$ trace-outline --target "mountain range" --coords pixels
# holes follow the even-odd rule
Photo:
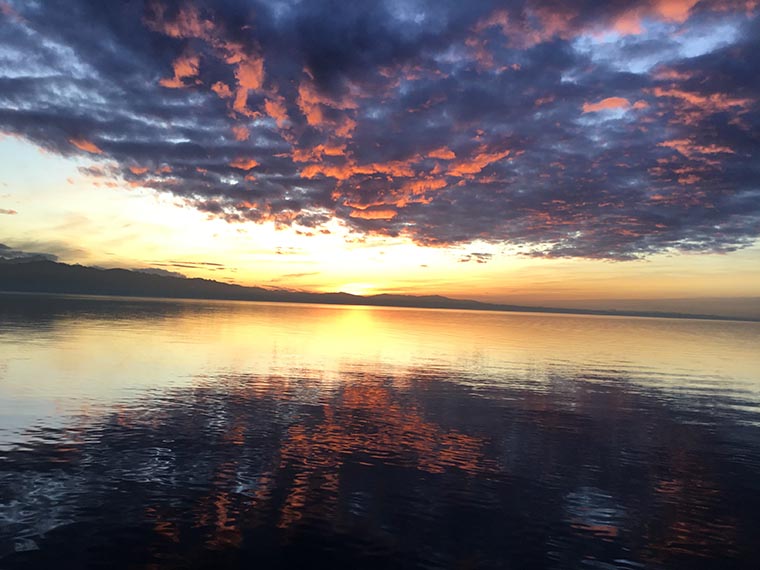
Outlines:
[[[107,269],[67,264],[45,259],[0,259],[0,291],[22,293],[174,298],[329,304],[383,306],[520,312],[534,312],[704,319],[724,319],[717,315],[640,311],[619,311],[526,306],[489,303],[472,300],[453,299],[437,295],[399,295],[385,294],[362,296],[342,292],[330,293],[317,293],[236,285],[206,279],[156,274],[139,270]]]

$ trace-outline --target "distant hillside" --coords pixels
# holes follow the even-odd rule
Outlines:
[[[0,260],[0,291],[34,293],[204,299],[383,306],[525,312],[540,312],[607,315],[715,319],[720,317],[709,315],[695,315],[675,313],[570,309],[493,304],[469,300],[458,300],[436,295],[429,296],[393,295],[358,296],[346,293],[311,293],[240,286],[204,279],[167,276],[122,269],[103,269],[60,263],[48,260]]]

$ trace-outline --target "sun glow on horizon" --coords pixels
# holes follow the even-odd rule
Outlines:
[[[348,283],[340,286],[338,290],[341,292],[348,293],[352,295],[365,296],[373,295],[377,289],[377,285],[373,283],[358,283]]]

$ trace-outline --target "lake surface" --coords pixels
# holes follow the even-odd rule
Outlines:
[[[0,568],[407,568],[760,569],[760,323],[301,305],[0,295]]]

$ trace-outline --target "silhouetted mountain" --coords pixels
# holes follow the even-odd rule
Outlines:
[[[203,299],[358,305],[524,312],[544,312],[578,314],[717,319],[724,318],[718,316],[655,312],[587,310],[495,304],[469,300],[452,299],[437,295],[416,296],[383,294],[371,296],[359,296],[346,293],[311,293],[235,285],[205,279],[168,276],[123,269],[104,269],[60,263],[48,260],[32,258],[28,259],[0,259],[0,291],[49,294],[68,294]]]

